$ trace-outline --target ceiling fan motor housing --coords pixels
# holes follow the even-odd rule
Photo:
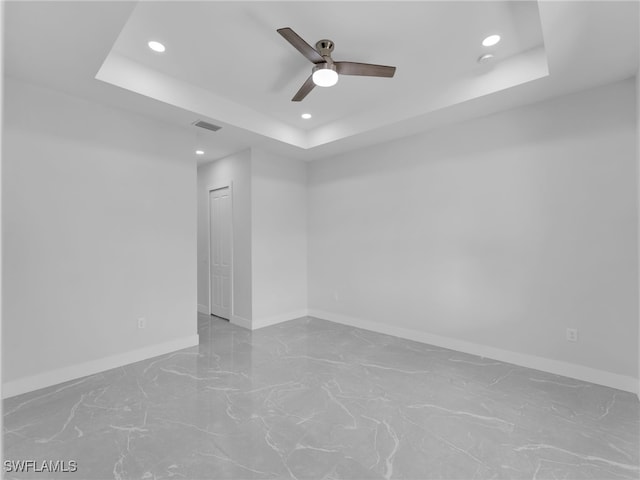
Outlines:
[[[334,49],[334,42],[330,40],[326,39],[321,39],[316,44],[316,49],[321,56],[326,57],[330,57],[331,53]]]

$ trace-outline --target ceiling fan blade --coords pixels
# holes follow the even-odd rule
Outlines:
[[[277,29],[277,32],[303,55],[314,64],[325,62],[324,58],[312,47],[294,31],[288,27]]]
[[[315,84],[313,81],[312,76],[309,76],[308,78],[291,100],[295,102],[298,102],[304,99],[310,92],[315,86]]]
[[[344,75],[372,76],[375,77],[393,77],[395,73],[396,67],[363,63],[351,62],[334,62],[338,73]]]

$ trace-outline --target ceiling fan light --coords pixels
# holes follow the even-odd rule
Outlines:
[[[335,85],[338,81],[338,74],[335,69],[335,66],[331,65],[331,66],[325,64],[325,65],[315,67],[312,76],[313,81],[315,85],[322,87],[330,87]]]

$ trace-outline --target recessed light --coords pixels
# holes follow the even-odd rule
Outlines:
[[[303,113],[301,116],[302,119],[308,119],[312,118],[312,115],[309,113]]]
[[[157,52],[161,53],[165,51],[165,47],[162,43],[155,41],[149,41],[148,44],[149,48],[156,52]]]
[[[202,150],[196,150],[195,153],[197,155],[204,155],[205,152]]]
[[[489,61],[494,58],[494,55],[492,54],[483,54],[485,55],[481,55],[477,60],[478,63],[485,63]]]
[[[500,35],[495,34],[487,37],[482,41],[482,45],[487,47],[495,45],[499,42],[501,38]]]

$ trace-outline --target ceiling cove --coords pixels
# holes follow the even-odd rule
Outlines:
[[[449,109],[549,76],[549,68],[538,1],[438,2],[140,2],[136,5],[96,75],[97,79],[184,110],[223,126],[231,126],[304,151],[408,124],[423,125]],[[301,102],[291,102],[291,98],[310,75],[309,61],[299,54],[276,31],[289,26],[311,44],[328,37],[340,47],[331,55],[337,62],[346,60],[396,66],[394,78],[382,78],[340,75],[340,81],[331,88],[317,88]],[[492,35],[500,35],[499,43],[485,46],[482,41]],[[150,48],[149,42],[157,42],[165,49],[161,52]],[[301,114],[312,112],[312,118],[301,120]]]

